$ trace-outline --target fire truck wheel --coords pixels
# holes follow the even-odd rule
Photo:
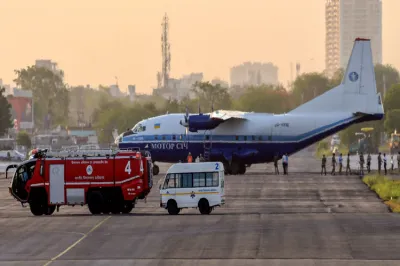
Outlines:
[[[127,201],[123,203],[122,206],[122,213],[127,214],[131,212],[134,207],[134,206],[133,202]]]
[[[177,204],[175,200],[169,200],[167,204],[167,209],[169,214],[172,215],[178,215],[180,211],[180,209],[178,209]]]
[[[102,212],[104,200],[103,201],[103,197],[101,193],[97,191],[96,191],[89,193],[88,201],[88,205],[89,211],[93,214],[99,214]]]
[[[158,175],[159,173],[159,166],[158,166],[154,164],[153,169],[153,175]]]
[[[212,209],[209,205],[209,204],[208,200],[203,198],[203,199],[200,200],[198,205],[200,213],[203,214],[210,214],[212,210]]]
[[[32,202],[28,205],[30,205],[30,209],[32,214],[36,216],[40,216],[44,214],[44,209],[43,205],[37,202]]]
[[[54,212],[56,208],[56,206],[54,205],[50,205],[49,207],[48,205],[46,209],[45,207],[45,211],[44,214],[47,215],[52,215]]]

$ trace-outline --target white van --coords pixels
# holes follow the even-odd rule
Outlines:
[[[178,163],[173,165],[169,168],[165,177],[160,186],[160,207],[167,209],[169,214],[174,215],[179,214],[180,210],[184,208],[199,208],[200,214],[210,214],[213,209],[217,206],[221,206],[225,203],[224,188],[224,170],[223,163],[219,162],[201,162],[197,163]]]

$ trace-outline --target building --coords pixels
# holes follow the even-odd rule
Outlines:
[[[128,85],[128,93],[130,101],[133,102],[135,100],[136,96],[136,86],[134,85]]]
[[[14,88],[13,94],[7,96],[7,100],[11,105],[11,110],[12,118],[15,122],[16,130],[20,130],[21,129],[25,130],[34,128],[34,115],[33,100],[32,91],[22,90]]]
[[[263,84],[267,84],[278,85],[278,67],[277,67],[271,63],[260,63],[258,62],[254,63],[246,62],[240,65],[232,67],[230,71],[230,78],[231,86],[238,86],[242,87],[251,86],[255,86]]]
[[[325,17],[325,26],[326,30],[325,45],[325,61],[327,76],[332,77],[336,70],[340,68],[340,0],[326,0]]]
[[[179,101],[186,97],[192,98],[195,96],[193,90],[192,92],[193,86],[196,82],[202,82],[203,78],[203,73],[192,73],[188,75],[184,75],[181,79],[168,78],[168,88],[159,88],[153,89],[153,94],[159,95],[167,99],[177,100]]]
[[[358,37],[371,39],[371,43],[373,55],[374,63],[382,63],[382,4],[381,0],[326,0],[325,13],[325,25],[326,29],[325,50],[325,66],[327,75],[331,77],[337,69],[341,67],[345,69],[347,65],[355,39]]]
[[[229,86],[228,82],[225,81],[218,78],[213,78],[215,79],[211,80],[211,84],[214,86],[218,85],[222,87],[223,88],[229,88]]]
[[[42,67],[50,70],[54,73],[57,74],[62,75],[62,71],[58,68],[58,64],[55,62],[50,61],[52,60],[47,60],[39,59],[35,61],[35,66],[38,67]]]
[[[346,68],[351,52],[355,38],[359,37],[371,39],[371,44],[374,64],[382,63],[382,4],[381,0],[348,0],[344,1],[342,0],[340,4],[340,19],[341,23],[340,28],[340,64],[342,68]]]

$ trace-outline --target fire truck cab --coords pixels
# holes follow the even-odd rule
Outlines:
[[[18,165],[12,165],[16,169],[9,188],[10,194],[23,204],[28,202],[33,215],[50,215],[62,205],[87,205],[92,214],[129,213],[134,207],[138,199],[145,199],[153,186],[153,177],[151,157],[148,151],[94,151],[92,155],[71,153],[63,154],[53,154],[45,150],[36,150],[32,155],[30,159]]]

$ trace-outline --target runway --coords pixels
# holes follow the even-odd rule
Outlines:
[[[276,176],[271,173],[272,165],[251,166],[245,176],[226,176],[226,206],[216,209],[209,215],[200,215],[197,209],[184,210],[177,216],[169,216],[166,210],[159,208],[158,180],[162,175],[156,177],[153,189],[146,202],[140,201],[130,215],[107,215],[91,216],[86,206],[61,207],[59,212],[51,216],[33,217],[28,208],[24,208],[7,193],[8,180],[0,177],[0,266],[7,265],[400,265],[400,254],[398,250],[400,243],[400,215],[392,213],[356,176],[321,176],[315,173],[301,173],[302,169],[319,167],[319,161],[295,156],[290,160],[289,176]],[[160,165],[161,171],[165,172],[168,165]]]

